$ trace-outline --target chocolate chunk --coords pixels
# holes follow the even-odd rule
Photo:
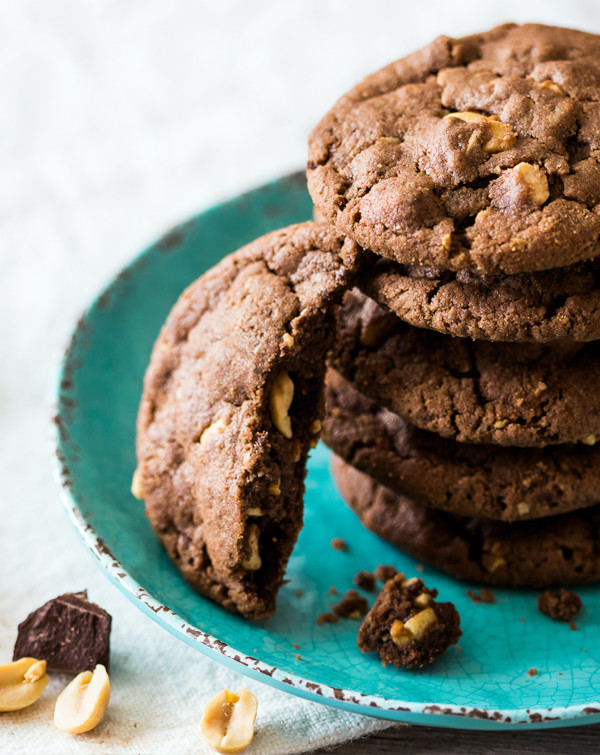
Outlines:
[[[579,612],[583,604],[579,596],[564,589],[560,589],[559,593],[551,593],[548,589],[538,597],[538,610],[545,615],[555,620],[566,622],[571,622]]]
[[[28,656],[47,661],[48,671],[80,673],[94,668],[97,663],[109,668],[109,643],[111,624],[111,616],[97,605],[87,600],[87,590],[76,593],[67,593],[49,601],[28,616],[18,627],[18,634],[13,653],[13,660]]]
[[[362,570],[358,572],[353,579],[353,583],[360,588],[367,591],[372,591],[375,589],[375,585],[376,581],[375,576],[371,572]]]
[[[367,613],[368,609],[368,601],[355,590],[351,589],[346,592],[344,597],[333,607],[333,612],[338,616],[342,618],[359,618]]]

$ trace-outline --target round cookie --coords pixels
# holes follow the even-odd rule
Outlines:
[[[357,389],[418,427],[464,443],[492,443],[507,446],[539,446],[582,442],[591,446],[600,437],[600,349],[597,342],[579,343],[565,341],[546,344],[495,343],[455,338],[410,326],[355,289],[347,294],[338,317],[338,339],[331,362]]]
[[[521,587],[544,588],[559,585],[585,584],[600,580],[600,505],[586,511],[509,525],[480,518],[464,518],[427,508],[395,493],[344,462],[338,457],[333,458],[332,471],[341,494],[366,528],[423,562],[447,572],[457,578],[502,587]]]
[[[329,369],[326,381],[326,414],[323,424],[323,439],[332,450],[353,466],[369,475],[398,494],[406,496],[417,503],[463,516],[475,516],[507,521],[541,518],[590,506],[600,502],[600,446],[551,446],[543,449],[461,444],[415,428],[360,393],[338,373]]]
[[[413,326],[431,329],[451,336],[481,340],[520,342],[544,342],[557,340],[586,341],[600,339],[600,259],[560,269],[498,277],[483,277],[466,270],[456,272],[424,267],[404,266],[389,260],[375,257],[375,264],[360,276],[358,284],[363,292]]]
[[[306,223],[269,234],[229,256],[185,290],[171,312],[155,344],[145,378],[137,426],[137,467],[132,486],[133,495],[145,499],[146,511],[153,528],[186,580],[199,592],[249,618],[265,618],[272,614],[288,560],[301,527],[305,464],[309,448],[316,442],[323,410],[324,359],[334,335],[334,308],[353,276],[359,250],[354,243],[328,226]]]
[[[595,157],[600,144],[600,36],[549,26],[505,24],[490,31],[459,39],[440,37],[425,48],[370,75],[339,100],[310,135],[307,172],[310,195],[323,216],[365,248],[405,264],[431,266],[451,270],[469,269],[483,274],[529,272],[567,266],[600,254],[600,166]]]

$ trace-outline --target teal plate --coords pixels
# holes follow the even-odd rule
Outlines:
[[[361,655],[356,646],[357,623],[349,619],[334,625],[315,626],[315,618],[336,600],[327,592],[332,585],[342,592],[351,587],[353,574],[389,562],[409,575],[418,574],[414,561],[365,530],[339,497],[328,470],[329,452],[320,444],[309,462],[304,527],[286,573],[290,581],[281,591],[276,616],[264,623],[253,623],[228,613],[191,591],[161,548],[138,502],[129,491],[134,466],[135,418],[146,364],[159,328],[183,288],[228,253],[267,231],[311,217],[311,205],[302,175],[285,177],[217,206],[180,225],[141,254],[108,285],[77,323],[62,363],[58,389],[56,422],[57,466],[64,502],[77,529],[112,581],[149,617],[202,653],[238,671],[293,694],[347,710],[398,721],[459,728],[495,729],[573,725],[600,721],[600,602],[597,588],[580,589],[585,606],[577,631],[543,617],[536,609],[536,592],[496,590],[497,605],[476,605],[465,596],[466,585],[428,567],[425,574],[444,599],[453,601],[461,613],[463,633],[459,646],[430,667],[414,673],[382,667],[374,655]],[[331,549],[329,540],[336,535],[350,544],[346,553]],[[526,674],[533,666],[536,676]]]

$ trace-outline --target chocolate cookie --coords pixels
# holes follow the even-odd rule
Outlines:
[[[593,505],[600,502],[600,446],[553,446],[541,449],[462,444],[416,428],[361,394],[336,372],[329,370],[327,377],[326,396],[327,412],[323,425],[323,440],[343,459],[401,495],[405,495],[415,502],[464,516],[482,516],[505,521],[540,518]]]
[[[307,452],[318,436],[323,408],[324,357],[333,337],[333,304],[339,301],[352,275],[359,251],[355,244],[325,225],[306,223],[269,234],[228,257],[190,286],[178,300],[158,337],[145,378],[137,428],[137,467],[132,488],[135,495],[145,499],[147,515],[165,548],[186,579],[199,592],[250,618],[264,618],[272,614],[286,564],[302,524],[302,502]]]
[[[432,662],[445,652],[448,647],[457,642],[461,635],[459,614],[451,602],[436,603],[437,591],[428,589],[421,578],[405,579],[404,574],[398,574],[386,582],[360,627],[357,636],[357,643],[362,652],[377,652],[382,660],[382,666],[390,663],[397,667],[418,668]]]
[[[372,74],[343,96],[315,128],[309,140],[308,185],[313,200],[325,218],[365,247],[399,262],[453,270],[468,269],[482,273],[519,273],[563,267],[600,255],[600,167],[595,156],[600,144],[600,36],[548,26],[506,24],[490,31],[460,39],[440,37],[425,48]]]
[[[600,260],[582,263],[567,268],[505,276],[483,277],[466,270],[456,272],[424,267],[406,266],[380,258],[368,271],[360,276],[359,285],[363,292],[412,325],[459,337],[493,341],[542,342],[557,340],[586,341],[600,339]]]
[[[548,344],[495,343],[456,338],[412,327],[356,290],[347,294],[338,318],[338,343],[331,361],[335,367],[363,393],[418,427],[461,442],[522,446],[538,446],[581,442],[592,445],[600,435],[600,348],[597,342],[579,343],[565,341]]]
[[[600,505],[586,511],[509,525],[480,518],[463,518],[425,507],[395,493],[336,457],[332,466],[334,476],[343,497],[367,528],[421,561],[443,570],[458,578],[497,586],[546,588],[550,586],[591,583],[600,580]]]

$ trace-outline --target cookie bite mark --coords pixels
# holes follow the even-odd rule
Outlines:
[[[357,643],[362,652],[378,652],[384,666],[389,663],[399,668],[418,668],[434,661],[451,645],[456,643],[461,635],[459,614],[452,603],[440,603],[436,602],[437,590],[427,588],[421,578],[405,579],[404,574],[398,574],[385,583],[374,604],[359,628]]]
[[[200,593],[250,618],[265,618],[273,612],[286,565],[302,524],[302,504],[306,459],[319,434],[323,408],[324,359],[333,337],[333,309],[354,276],[360,253],[356,245],[328,227],[307,222],[269,234],[223,260],[183,292],[158,337],[146,375],[138,418],[136,492],[142,492],[151,524],[185,578]]]

